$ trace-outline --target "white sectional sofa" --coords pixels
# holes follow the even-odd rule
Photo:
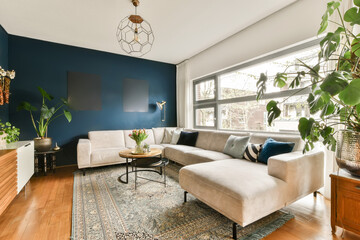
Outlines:
[[[195,146],[175,145],[161,142],[164,136],[165,128],[146,129],[149,135],[145,142],[151,146],[163,149],[163,156],[184,166],[180,171],[179,180],[180,184],[183,189],[230,219],[235,223],[232,229],[236,230],[236,223],[243,227],[264,217],[321,188],[324,183],[324,153],[320,151],[314,151],[303,155],[302,151],[304,144],[299,135],[244,133],[234,132],[200,131]],[[119,157],[118,152],[123,149],[135,147],[135,142],[128,137],[130,130],[118,130],[116,131],[97,131],[89,132],[89,139],[80,139],[78,146],[78,165],[80,169],[121,163],[126,161]],[[250,136],[250,143],[264,143],[268,137],[284,142],[295,142],[293,152],[270,157],[267,165],[253,162],[243,159],[235,159],[223,153],[223,150],[229,135]]]

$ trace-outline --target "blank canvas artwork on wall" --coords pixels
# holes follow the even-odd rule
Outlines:
[[[68,100],[71,108],[75,110],[101,110],[102,103],[101,98],[101,77],[97,75],[93,74],[82,73],[76,72],[68,72]]]
[[[148,81],[144,80],[127,79],[123,79],[123,111],[126,112],[148,112],[149,104],[149,85]]]

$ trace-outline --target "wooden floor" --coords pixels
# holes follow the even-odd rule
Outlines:
[[[38,240],[45,239],[53,240],[60,239],[62,240],[69,239],[71,232],[71,217],[73,182],[73,172],[75,167],[58,168],[56,173],[47,176],[33,177],[27,187],[26,198],[24,191],[20,193],[4,213],[0,217],[0,240],[6,240],[17,239],[30,240],[34,239]],[[295,203],[286,209],[294,214],[296,217],[264,239],[269,240],[307,240],[312,239],[316,240],[325,239],[341,239],[342,229],[337,229],[336,235],[331,235],[330,220],[330,202],[318,194],[317,198],[314,198],[310,195]],[[345,230],[344,235],[344,239],[360,239],[360,237]]]

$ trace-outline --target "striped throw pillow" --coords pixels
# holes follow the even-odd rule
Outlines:
[[[262,144],[255,144],[249,143],[246,148],[246,149],[244,153],[244,158],[253,162],[257,162],[259,154],[262,148]]]

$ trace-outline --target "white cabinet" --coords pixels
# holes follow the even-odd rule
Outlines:
[[[17,151],[17,174],[18,178],[17,185],[17,193],[19,193],[30,179],[34,173],[34,142],[32,141],[20,141],[15,143],[7,144],[6,148],[9,149],[16,149]]]

